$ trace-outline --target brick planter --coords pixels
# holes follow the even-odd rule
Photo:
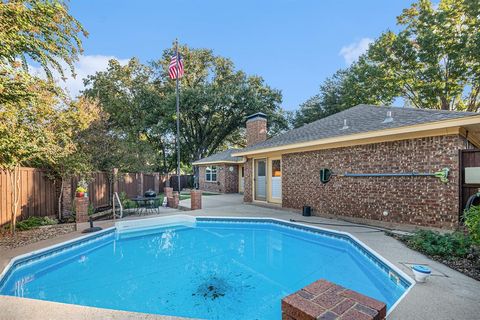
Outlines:
[[[167,199],[172,197],[173,195],[173,188],[171,187],[165,187],[164,190],[164,195]]]
[[[378,320],[385,319],[386,315],[386,305],[382,302],[345,288],[325,280],[319,280],[282,299],[282,320],[314,320],[318,319],[331,320],[345,320],[349,319],[356,320]]]
[[[180,192],[176,191],[174,192],[173,192],[171,197],[167,197],[167,201],[168,207],[174,208],[177,209],[179,205],[179,193]]]
[[[76,197],[74,201],[75,201],[75,205],[76,221],[77,224],[87,222],[89,218],[88,215],[89,198],[87,197]]]
[[[198,210],[202,208],[202,191],[200,190],[192,190],[190,191],[191,201],[191,210]]]

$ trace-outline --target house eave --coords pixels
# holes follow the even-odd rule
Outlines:
[[[220,164],[241,164],[245,162],[243,160],[237,161],[228,161],[222,160],[224,161],[215,161],[197,162],[193,162],[192,165],[203,165]]]
[[[468,131],[466,138],[477,147],[480,147],[480,115],[457,119],[452,119],[409,126],[387,129],[371,131],[360,133],[315,140],[308,141],[266,148],[257,149],[249,151],[233,153],[232,156],[242,156],[246,157],[270,153],[290,153],[347,146],[375,143],[416,138],[421,137],[458,134],[465,135],[464,133]]]

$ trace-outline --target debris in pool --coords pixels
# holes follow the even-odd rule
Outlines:
[[[231,287],[225,279],[214,276],[204,282],[199,285],[197,291],[194,293],[192,293],[192,296],[198,296],[202,297],[207,300],[214,300],[224,296],[229,291]]]

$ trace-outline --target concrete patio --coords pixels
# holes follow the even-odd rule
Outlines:
[[[388,319],[479,319],[480,309],[480,282],[470,278],[440,263],[434,261],[419,253],[412,250],[393,238],[371,229],[356,226],[350,223],[338,220],[315,217],[302,217],[299,213],[278,208],[270,208],[242,203],[241,196],[234,194],[203,197],[203,209],[195,211],[168,210],[164,215],[175,214],[190,214],[196,216],[231,216],[270,217],[287,220],[294,219],[325,228],[349,232],[376,251],[407,274],[412,275],[408,265],[412,263],[424,264],[430,266],[434,272],[428,283],[415,285],[408,295],[401,302],[390,315]],[[101,319],[109,318],[126,319],[173,319],[169,317],[130,313],[78,306],[72,306],[64,304],[9,297],[0,297],[1,318],[10,319]],[[80,236],[79,231],[32,244],[21,248],[0,251],[0,268],[4,268],[12,257]],[[105,228],[114,225],[114,221],[102,221],[97,224]],[[80,230],[86,229],[87,224],[80,226]],[[146,216],[141,219],[150,218],[155,216]]]

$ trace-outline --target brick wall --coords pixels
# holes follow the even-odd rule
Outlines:
[[[209,182],[205,181],[205,174],[207,166],[199,166],[199,186],[201,190],[205,191],[223,193],[238,193],[238,166],[233,164],[221,164],[217,166],[217,182]],[[230,171],[230,167],[234,168]]]
[[[315,215],[337,215],[390,222],[452,229],[458,225],[459,200],[458,171],[459,173],[458,150],[465,148],[466,142],[463,137],[452,135],[399,141],[283,155],[282,160],[283,175],[282,179],[283,207],[300,208],[304,205],[311,205]],[[435,177],[334,177],[326,184],[322,184],[319,179],[319,169],[328,168],[338,173],[349,172],[353,173],[426,172],[438,171],[445,167],[450,169],[449,182],[445,184]],[[390,213],[386,216],[382,215],[385,210]]]
[[[251,159],[247,159],[247,160],[244,164],[244,201],[247,202],[252,202],[253,198],[253,196],[252,191],[253,193],[252,185],[253,165],[253,160]]]
[[[254,118],[250,120],[247,120],[246,125],[246,132],[247,146],[250,146],[259,142],[265,141],[267,138],[267,120],[264,118]]]

